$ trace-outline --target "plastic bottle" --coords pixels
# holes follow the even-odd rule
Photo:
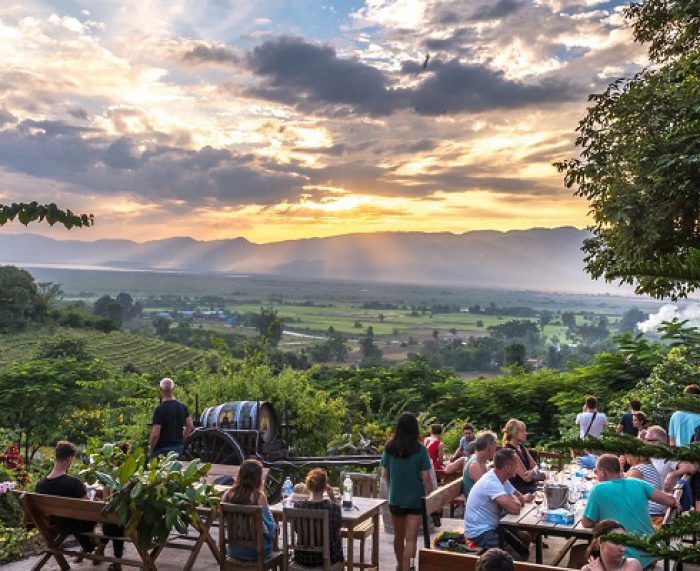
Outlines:
[[[539,471],[545,481],[549,478],[548,477],[547,465],[544,459],[543,459],[540,464]]]
[[[343,509],[348,510],[352,508],[353,498],[353,484],[351,478],[347,475],[343,482],[342,499],[342,503]]]
[[[284,481],[282,488],[282,492],[283,502],[287,503],[286,502],[292,494],[294,487],[290,477],[288,475]]]

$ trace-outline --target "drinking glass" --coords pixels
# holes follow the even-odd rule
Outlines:
[[[536,511],[538,518],[541,517],[542,511],[542,506],[545,499],[545,495],[543,490],[538,489],[534,495],[534,502],[536,506]]]

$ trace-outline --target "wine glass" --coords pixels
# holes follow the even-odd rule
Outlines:
[[[536,513],[540,516],[542,511],[541,507],[545,499],[545,495],[543,490],[537,489],[534,495],[534,502],[536,506]]]

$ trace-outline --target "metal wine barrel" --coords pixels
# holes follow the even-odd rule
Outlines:
[[[233,401],[204,409],[200,418],[201,426],[205,428],[216,428],[227,431],[256,430],[260,433],[260,438],[263,443],[269,443],[277,439],[279,426],[277,414],[272,404],[267,401]]]

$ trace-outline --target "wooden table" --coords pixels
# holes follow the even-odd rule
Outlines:
[[[543,564],[543,543],[542,539],[544,535],[563,537],[569,539],[552,564],[556,567],[577,538],[590,541],[592,537],[592,530],[581,525],[582,512],[576,512],[573,524],[556,524],[540,520],[534,503],[527,503],[518,515],[507,514],[501,518],[498,529],[500,546],[504,547],[504,530],[534,532],[536,538],[535,542],[536,550],[536,564]]]
[[[353,504],[357,509],[354,508],[350,510],[341,509],[342,515],[342,528],[347,529],[348,533],[346,564],[347,571],[352,571],[354,567],[354,543],[352,539],[353,533],[353,529],[362,523],[371,518],[374,526],[374,532],[372,536],[372,549],[371,566],[379,570],[379,535],[380,515],[381,507],[388,501],[385,499],[354,497]],[[270,510],[274,518],[281,521],[283,513],[283,504],[280,502],[270,506]]]

